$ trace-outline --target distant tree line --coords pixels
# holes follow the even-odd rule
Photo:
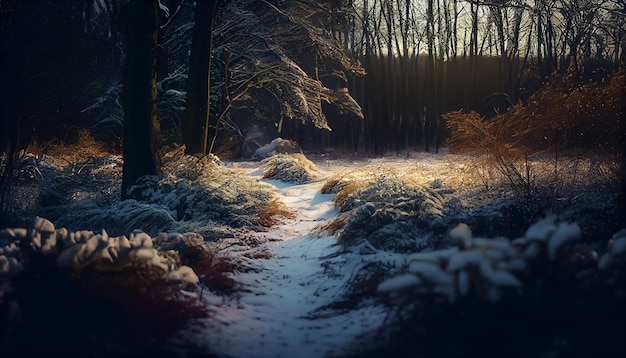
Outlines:
[[[556,74],[567,74],[586,80],[601,77],[595,71],[603,67],[607,73],[624,65],[626,41],[626,2],[620,0],[342,0],[340,9],[334,12],[334,36],[343,43],[346,51],[360,60],[369,75],[361,78],[350,78],[350,89],[363,109],[365,121],[361,126],[361,149],[358,141],[340,142],[353,136],[335,132],[336,146],[364,152],[406,149],[435,149],[445,136],[441,115],[452,110],[476,111],[489,117],[507,109],[506,102],[512,104],[525,100]],[[340,126],[339,130],[352,132],[356,126]]]
[[[165,135],[168,143],[186,144],[190,153],[218,152],[238,156],[247,142],[257,146],[277,135],[297,139],[306,150],[339,148],[352,152],[374,154],[389,150],[423,149],[436,151],[447,135],[441,114],[457,110],[475,110],[488,117],[504,111],[512,104],[525,100],[553,74],[567,74],[579,78],[594,78],[593,70],[603,67],[610,70],[624,65],[626,3],[622,0],[345,0],[308,1],[246,0],[221,1],[155,0],[24,1],[6,0],[0,2],[0,26],[2,30],[2,130],[0,144],[10,159],[33,138],[49,136],[63,137],[73,125],[102,128],[101,123],[81,123],[86,116],[101,118],[86,109],[103,108],[101,97],[97,106],[88,106],[99,94],[108,93],[113,107],[119,107],[112,120],[107,120],[107,131],[117,132],[121,142],[121,124],[127,127],[130,113],[143,116],[144,129],[125,128],[124,147],[134,153],[148,145],[157,170],[140,170],[135,176],[158,171],[159,135]],[[120,86],[123,77],[127,83],[146,82],[140,86],[149,100],[133,100],[132,88]],[[132,43],[135,31],[142,31],[151,42]],[[268,137],[254,139],[255,126],[262,126]],[[142,60],[132,65],[139,54],[132,51],[143,51]],[[140,102],[144,108],[120,107]]]

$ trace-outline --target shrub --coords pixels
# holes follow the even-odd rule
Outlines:
[[[298,153],[296,154],[277,154],[265,160],[266,167],[262,176],[265,179],[274,179],[286,182],[299,183],[307,183],[318,179],[320,175],[320,172],[314,164],[306,158],[303,154]]]
[[[234,290],[236,282],[228,275],[237,271],[238,267],[235,263],[226,257],[220,256],[213,252],[205,251],[195,265],[194,270],[199,276],[204,277],[204,284],[210,289],[219,292],[231,293]]]
[[[559,180],[557,176],[565,156],[577,155],[582,148],[589,153],[599,153],[598,157],[607,155],[615,159],[615,150],[621,147],[626,127],[624,120],[623,89],[626,84],[626,75],[618,72],[607,82],[576,83],[568,78],[554,80],[529,98],[527,106],[517,105],[487,121],[476,112],[464,113],[460,111],[447,113],[443,116],[452,134],[447,142],[453,151],[471,153],[479,155],[487,167],[494,168],[504,176],[514,190],[528,197],[536,192],[539,178],[547,176],[536,163],[546,158],[554,158],[553,174],[555,182]]]
[[[297,214],[289,210],[283,202],[276,199],[274,199],[267,202],[261,204],[257,216],[257,220],[259,224],[265,227],[271,227],[279,223],[280,218],[295,219]]]

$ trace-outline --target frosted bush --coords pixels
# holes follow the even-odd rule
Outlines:
[[[356,184],[350,183],[341,184],[342,188],[338,193],[335,200],[340,210],[351,214],[346,224],[337,234],[338,240],[347,245],[357,244],[365,237],[375,248],[399,252],[406,252],[422,250],[428,247],[435,247],[445,234],[446,209],[444,197],[433,189],[418,185],[398,177],[381,174],[359,182],[358,177],[354,177]]]
[[[133,199],[119,202],[118,191],[101,194],[102,189],[84,190],[86,195],[76,196],[81,187],[90,185],[89,179],[79,185],[68,180],[62,174],[44,191],[57,198],[52,205],[44,207],[42,211],[60,225],[67,226],[69,230],[86,229],[99,230],[104,227],[112,235],[121,235],[139,229],[153,236],[165,231],[176,232],[197,232],[209,240],[216,240],[221,238],[246,237],[248,230],[257,230],[271,221],[270,217],[279,215],[284,204],[278,200],[275,187],[227,167],[215,156],[193,157],[184,154],[184,147],[180,147],[164,154],[162,176],[143,176],[130,191]],[[109,178],[111,187],[119,187],[119,178]]]
[[[319,169],[301,153],[296,154],[278,154],[270,157],[264,161],[265,167],[262,177],[266,179],[273,179],[291,183],[306,183],[317,180],[321,175]]]

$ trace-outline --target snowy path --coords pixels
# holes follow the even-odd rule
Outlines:
[[[349,259],[350,254],[334,255],[339,249],[333,236],[323,237],[311,233],[313,229],[338,214],[332,202],[333,195],[319,194],[321,182],[299,185],[286,184],[276,181],[267,181],[276,186],[284,202],[298,214],[297,219],[284,224],[269,232],[258,234],[268,237],[274,257],[266,260],[259,260],[260,270],[237,275],[236,279],[246,289],[235,297],[221,297],[206,292],[204,298],[210,302],[213,317],[206,323],[206,327],[189,332],[193,341],[200,342],[206,350],[222,357],[321,357],[341,354],[359,335],[381,325],[385,316],[383,308],[373,305],[342,313],[315,311],[338,300],[352,274],[361,266],[361,260]]]

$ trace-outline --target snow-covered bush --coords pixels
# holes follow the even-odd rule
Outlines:
[[[387,337],[369,352],[375,356],[383,351],[394,354],[410,351],[416,354],[449,356],[504,355],[523,349],[533,352],[556,352],[566,356],[614,354],[624,349],[616,346],[626,330],[623,320],[615,317],[625,310],[626,286],[626,229],[616,233],[607,245],[605,253],[600,257],[596,251],[586,248],[579,225],[550,216],[531,225],[523,236],[513,240],[502,238],[486,239],[473,236],[470,228],[462,223],[449,232],[451,247],[437,250],[426,250],[405,255],[398,265],[387,270],[392,274],[379,282],[375,289],[380,299],[392,308],[388,325],[373,334],[377,337]],[[442,342],[454,341],[459,350],[451,349],[428,338],[437,336]],[[564,344],[554,346],[555,339]],[[361,287],[361,281],[352,283]]]
[[[440,246],[446,230],[446,221],[453,206],[447,205],[444,196],[438,191],[415,182],[410,177],[380,171],[376,173],[349,173],[344,176],[330,178],[321,189],[323,193],[336,193],[335,201],[340,211],[350,213],[346,223],[337,233],[337,239],[347,245],[354,245],[366,240],[377,249],[400,252],[407,252]]]
[[[299,154],[278,154],[270,157],[264,160],[265,166],[262,177],[266,179],[276,179],[284,182],[297,183],[306,183],[317,180],[321,174],[318,168],[302,154],[298,153]]]
[[[246,237],[248,231],[275,224],[282,217],[290,217],[290,213],[278,198],[274,187],[223,165],[219,158],[211,155],[199,158],[185,155],[183,146],[165,154],[163,161],[163,174],[159,176],[147,176],[140,179],[131,189],[132,200],[119,201],[119,188],[121,177],[121,158],[115,156],[93,157],[81,171],[70,176],[60,158],[45,157],[40,167],[47,180],[40,182],[37,213],[51,218],[55,223],[71,230],[87,229],[92,230],[106,229],[109,234],[120,235],[139,229],[151,235],[157,235],[163,231],[184,233],[196,232],[212,242],[221,238]]]
[[[225,237],[214,227],[225,227],[231,229],[230,238],[237,229],[254,229],[272,222],[271,218],[275,216],[284,216],[288,213],[283,203],[279,201],[273,186],[260,182],[259,180],[223,166],[217,157],[211,155],[199,158],[183,154],[184,147],[165,154],[163,170],[165,174],[161,177],[145,177],[129,190],[132,196],[143,203],[157,205],[168,211],[173,221],[170,231],[182,232],[195,231],[210,240]]]
[[[50,221],[38,217],[31,228],[4,229],[0,231],[0,298],[26,316],[26,320],[15,319],[0,312],[3,325],[15,327],[6,338],[10,340],[24,339],[24,331],[39,342],[50,342],[46,349],[69,351],[64,345],[94,350],[107,349],[98,346],[114,343],[144,353],[149,349],[143,342],[164,339],[182,328],[190,319],[207,315],[204,304],[196,298],[200,280],[191,267],[183,265],[177,251],[157,249],[151,236],[143,232],[133,232],[128,236],[111,237],[103,230],[98,234],[88,230],[74,231],[55,227]],[[68,328],[53,332],[38,332],[38,325]],[[79,340],[88,338],[90,343],[84,344]],[[128,340],[130,335],[139,341]],[[79,342],[67,342],[77,338]]]

